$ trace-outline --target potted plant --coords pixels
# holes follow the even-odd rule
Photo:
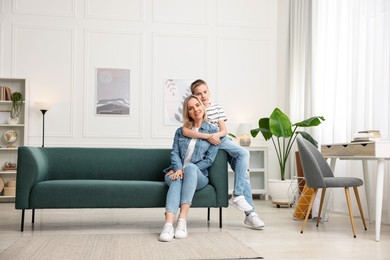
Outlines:
[[[304,131],[298,131],[298,127],[311,127],[319,125],[323,121],[325,120],[323,116],[315,116],[296,123],[292,124],[288,116],[282,112],[279,108],[275,108],[269,118],[260,118],[258,123],[259,127],[251,130],[251,135],[255,138],[260,131],[266,141],[271,139],[276,152],[279,164],[281,181],[285,181],[285,174],[286,166],[290,152],[296,139],[299,134],[317,147],[318,145],[315,139],[308,133]],[[281,204],[291,201],[286,197],[286,201],[281,201]],[[278,205],[278,203],[273,203]]]
[[[22,111],[23,103],[23,98],[21,93],[19,92],[13,92],[12,97],[12,106],[10,114],[10,118],[9,123],[11,124],[15,124],[18,122],[20,115]]]

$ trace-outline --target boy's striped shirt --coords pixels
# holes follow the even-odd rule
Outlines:
[[[215,126],[218,127],[218,122],[222,120],[223,121],[227,121],[227,118],[223,109],[221,105],[211,103],[211,105],[210,107],[206,109],[206,113],[209,123],[210,123]]]

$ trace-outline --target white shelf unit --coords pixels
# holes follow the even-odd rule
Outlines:
[[[267,188],[268,162],[268,147],[253,146],[243,147],[242,147],[250,152],[250,159],[249,166],[250,178],[252,194],[261,195],[259,194],[265,195],[265,199],[268,200]],[[234,180],[234,173],[229,165],[228,171],[229,179],[229,194],[233,194]]]
[[[26,101],[27,93],[27,83],[26,79],[8,78],[0,78],[0,86],[6,86],[11,89],[12,93],[16,91],[20,92],[24,100],[24,105],[18,123],[14,125],[9,124],[8,121],[12,105],[12,101],[8,101],[0,100],[0,172],[0,177],[4,182],[6,186],[9,181],[15,181],[17,172],[16,170],[3,170],[5,162],[17,163],[18,147],[27,144],[27,132],[26,125],[27,127],[28,110],[28,106]],[[16,142],[12,144],[15,148],[9,148],[7,143],[4,138],[4,133],[9,130],[15,130],[17,134],[17,138]],[[11,202],[15,200],[15,196],[4,196],[4,189],[0,193],[0,202]]]

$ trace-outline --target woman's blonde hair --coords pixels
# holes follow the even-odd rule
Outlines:
[[[193,95],[189,95],[185,100],[183,104],[183,124],[185,127],[192,128],[194,120],[189,116],[188,105],[189,100],[194,99],[196,99],[202,107],[204,113],[203,116],[203,121],[207,121],[206,109],[204,105],[200,99],[197,96]]]

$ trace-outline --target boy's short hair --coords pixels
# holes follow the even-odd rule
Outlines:
[[[191,83],[191,93],[194,94],[195,88],[201,85],[206,85],[207,87],[207,83],[204,80],[200,79],[199,79],[195,80],[195,81]]]

